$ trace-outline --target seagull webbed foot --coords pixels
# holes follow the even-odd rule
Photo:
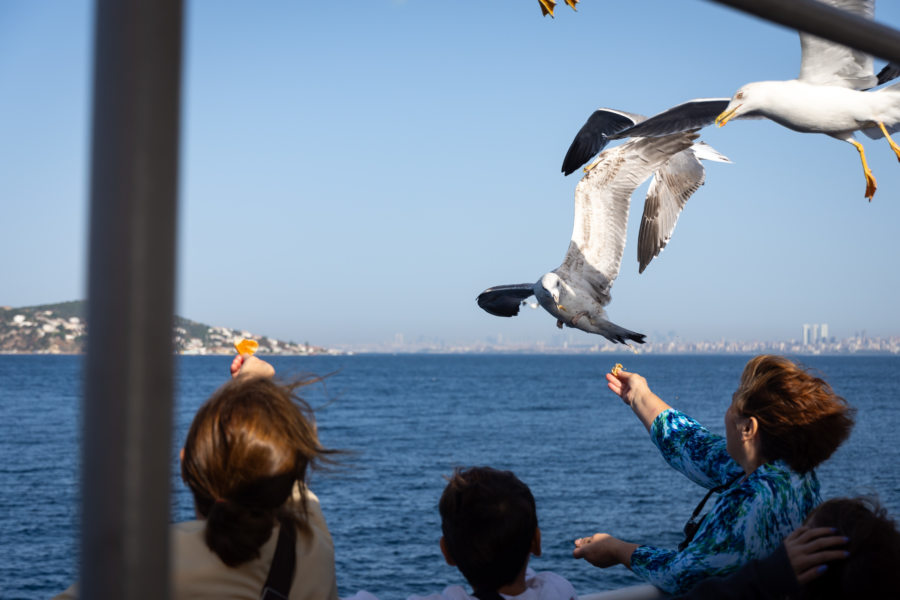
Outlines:
[[[551,15],[549,16],[554,17],[553,12],[556,4],[555,0],[538,0],[541,6],[542,16]]]
[[[557,328],[562,329],[564,324],[563,321],[558,319],[556,324]]]
[[[849,141],[858,150],[861,160],[866,180],[866,191],[865,196],[870,202],[877,188],[877,184],[873,174],[869,168],[866,160],[863,146],[855,140],[851,139]]]
[[[871,202],[877,188],[877,184],[875,179],[870,170],[866,170],[864,173],[866,178],[866,190],[865,197]]]

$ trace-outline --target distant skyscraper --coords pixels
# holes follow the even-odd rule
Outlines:
[[[803,324],[802,329],[802,344],[806,346],[814,345],[820,342],[827,342],[829,335],[829,328],[827,323],[823,323],[821,324]]]

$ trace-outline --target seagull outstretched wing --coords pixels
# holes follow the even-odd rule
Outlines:
[[[522,301],[533,294],[533,282],[524,284],[510,284],[491,287],[482,292],[476,299],[478,306],[487,312],[495,316],[510,317],[517,315]]]
[[[688,149],[675,154],[654,173],[645,202],[638,238],[637,251],[640,273],[642,273],[651,260],[658,255],[671,238],[678,219],[687,201],[705,181],[705,170],[700,160],[711,160],[719,162],[731,162],[728,158],[721,154],[704,142],[698,142]]]
[[[693,132],[683,132],[663,137],[634,139],[601,154],[598,164],[582,178],[575,189],[575,214],[572,237],[565,259],[556,272],[572,286],[590,290],[601,305],[609,303],[611,285],[618,275],[624,248],[631,195],[651,174],[674,155],[690,147],[698,135]]]
[[[801,49],[801,66],[798,80],[811,84],[836,86],[859,90],[868,89],[880,83],[874,73],[873,59],[870,55],[830,41],[805,33],[800,33]],[[870,20],[874,18],[875,0],[818,0],[824,4]]]

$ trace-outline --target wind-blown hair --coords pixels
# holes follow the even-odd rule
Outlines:
[[[526,564],[538,524],[534,497],[528,487],[511,472],[498,470],[488,467],[473,467],[466,469],[457,469],[449,480],[439,502],[443,536],[448,553],[459,569],[473,587],[494,591],[514,580]]]
[[[900,565],[900,533],[895,522],[874,498],[837,498],[825,502],[811,512],[806,522],[811,527],[834,527],[838,534],[850,539],[844,548],[849,552],[849,557],[831,562],[823,575],[805,585],[801,597],[827,600],[842,598],[883,598],[896,595]]]
[[[768,460],[782,459],[795,471],[802,473],[810,471],[829,457],[849,435],[854,423],[853,417],[854,411],[843,398],[837,395],[828,383],[786,358],[772,355],[761,355],[749,360],[743,372],[740,385],[733,398],[733,405],[741,416],[757,418],[760,430],[763,456]]]
[[[296,388],[321,379],[310,378],[287,384],[280,384],[269,378],[237,378],[218,389],[200,408],[194,418],[186,439],[181,466],[182,479],[191,490],[198,515],[206,520],[205,539],[207,546],[229,566],[236,566],[258,557],[260,548],[270,537],[277,517],[283,525],[292,523],[302,530],[306,526],[305,481],[308,468],[315,468],[334,451],[322,447],[318,439],[312,410],[307,403],[293,393]],[[299,486],[300,496],[293,495],[295,485]]]

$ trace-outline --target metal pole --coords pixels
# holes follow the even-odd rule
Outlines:
[[[96,0],[92,132],[90,233],[88,291],[88,344],[85,368],[80,594],[82,598],[157,599],[169,597],[168,541],[173,373],[172,327],[173,323],[179,119],[183,8],[181,0]]]
[[[881,24],[821,3],[815,0],[710,0],[717,3],[727,5],[770,21],[836,42],[900,65],[900,31]]]

